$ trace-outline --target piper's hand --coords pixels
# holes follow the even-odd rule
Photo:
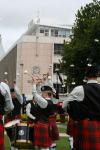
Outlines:
[[[40,79],[36,76],[33,76],[32,79],[33,83],[37,85],[38,83],[38,79]]]

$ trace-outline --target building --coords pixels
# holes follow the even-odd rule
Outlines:
[[[28,25],[28,29],[12,47],[8,52],[2,59],[0,62],[0,76],[1,80],[5,80],[6,79],[9,81],[9,85],[12,86],[13,82],[13,80],[16,80],[17,84],[21,91],[21,92],[26,94],[28,98],[31,96],[32,88],[31,78],[33,74],[38,74],[41,76],[49,72],[51,76],[54,83],[55,88],[57,83],[58,82],[61,93],[62,91],[62,87],[60,82],[57,78],[56,69],[60,69],[61,52],[63,48],[64,41],[70,41],[70,37],[71,33],[72,32],[71,27],[67,27],[50,25],[46,25],[34,24],[32,20]],[[65,78],[65,76],[61,74],[62,78]]]
[[[0,61],[1,59],[4,55],[5,54],[2,42],[1,34],[0,37]]]

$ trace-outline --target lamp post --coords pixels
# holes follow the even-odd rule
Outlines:
[[[8,72],[4,72],[5,78],[6,79],[4,79],[7,84],[8,82]]]

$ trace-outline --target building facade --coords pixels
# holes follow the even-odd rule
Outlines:
[[[11,86],[13,85],[13,81],[16,80],[17,84],[23,94],[24,92],[29,100],[30,97],[32,92],[32,85],[31,78],[33,74],[38,74],[42,79],[42,75],[45,74],[49,73],[53,81],[55,88],[57,83],[59,84],[60,92],[64,91],[63,90],[63,89],[60,82],[57,78],[56,69],[60,69],[61,52],[63,48],[64,41],[70,41],[70,36],[72,31],[70,27],[51,26],[45,25],[35,24],[32,22],[28,25],[28,29],[12,47],[8,52],[2,59],[0,62],[0,76],[1,80],[3,80],[7,79],[9,83],[10,87]],[[61,73],[62,78],[64,79],[66,77]]]

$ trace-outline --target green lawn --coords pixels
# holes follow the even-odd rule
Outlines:
[[[57,150],[70,150],[70,148],[68,140],[66,137],[60,137],[60,139],[61,140],[57,141]]]
[[[66,137],[60,137],[60,139],[61,140],[57,141],[57,150],[70,150],[69,143]],[[6,135],[5,138],[5,150],[10,150],[10,146],[8,141],[8,137]]]

